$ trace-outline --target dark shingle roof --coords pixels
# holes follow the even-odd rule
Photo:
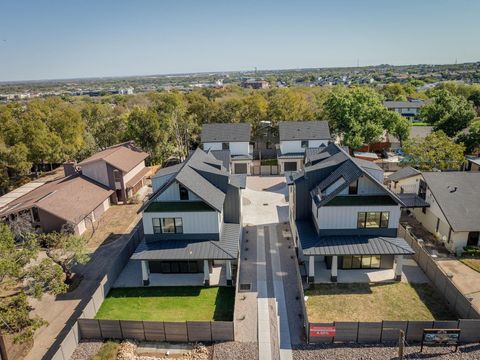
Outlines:
[[[202,127],[201,139],[202,143],[215,142],[250,142],[251,128],[250,124],[242,123],[211,123],[209,124],[204,124]]]
[[[426,172],[422,174],[439,207],[440,207],[448,222],[454,231],[480,231],[479,211],[480,207],[480,172]]]
[[[280,141],[297,140],[327,140],[331,139],[329,127],[327,121],[283,121],[279,123],[279,131]]]
[[[390,109],[397,108],[420,108],[424,105],[424,101],[384,101],[384,106]]]
[[[230,169],[230,163],[231,157],[230,150],[210,150],[211,154],[218,160],[222,161],[222,163],[226,170],[229,171]]]
[[[397,171],[389,176],[388,175],[388,179],[395,182],[404,179],[421,174],[421,172],[417,170],[410,166],[407,166]]]
[[[382,237],[368,236],[318,236],[313,228],[312,222],[302,221],[297,221],[296,223],[303,252],[305,256],[318,255],[324,255],[328,256],[337,255],[409,255],[415,254],[413,250],[403,238]]]
[[[227,260],[236,259],[238,255],[239,241],[241,228],[239,224],[232,224],[223,224],[223,229],[220,240],[197,240],[179,239],[171,240],[149,241],[143,240],[130,258],[134,260],[175,260],[204,259]]]

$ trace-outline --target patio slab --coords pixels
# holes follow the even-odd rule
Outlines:
[[[351,270],[343,270],[339,269],[338,272],[337,283],[365,283],[388,282],[394,281],[394,269],[366,270],[367,269]],[[412,258],[406,257],[403,261],[402,282],[419,283],[428,283],[429,281],[426,275]],[[331,271],[326,266],[325,262],[321,260],[315,261],[315,283],[331,283],[330,277]]]
[[[203,286],[204,277],[203,273],[185,274],[170,274],[150,273],[150,284],[147,286]],[[143,287],[142,279],[141,266],[140,261],[139,261],[130,260],[125,267],[117,279],[113,287]],[[210,274],[210,286],[226,286],[226,271],[225,266],[216,265],[212,267],[212,271]]]

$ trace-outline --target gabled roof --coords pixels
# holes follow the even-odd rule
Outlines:
[[[148,157],[148,153],[142,151],[135,147],[133,141],[127,142],[115,145],[98,152],[79,163],[79,165],[86,165],[98,161],[104,161],[110,165],[124,172],[128,172]]]
[[[480,172],[459,172],[424,172],[422,175],[428,186],[434,198],[448,222],[454,231],[480,231],[480,218],[479,214],[480,204]]]
[[[57,217],[76,224],[92,212],[98,206],[104,202],[114,191],[97,182],[79,174],[72,175],[48,182],[9,203],[8,205],[0,209],[0,217],[23,210],[29,209],[33,207],[37,207]]]
[[[327,121],[280,121],[279,124],[279,131],[280,141],[297,140],[330,140],[331,138],[329,127]]]
[[[422,173],[411,166],[407,166],[395,172],[389,176],[388,175],[388,180],[396,182],[400,180],[409,178],[415,176],[419,175]]]
[[[251,134],[251,125],[246,123],[212,123],[208,124],[204,124],[202,127],[201,140],[202,143],[215,142],[249,142]]]
[[[351,157],[346,151],[339,146],[333,143],[325,147],[317,156],[319,160],[311,165],[305,165],[304,176],[308,176],[309,173],[320,169],[331,168],[333,169],[331,173],[319,182],[317,186],[311,190],[310,194],[318,207],[326,205],[351,183],[362,176],[366,177],[387,195],[391,197],[396,203],[403,205],[399,197],[388,189],[371,174],[372,170],[378,170],[375,165],[370,164]],[[340,179],[344,181],[334,190],[328,194],[324,193],[325,189]],[[327,154],[330,156],[322,155],[320,159],[320,154]],[[295,181],[292,176],[291,181]],[[315,155],[311,155],[311,159]]]
[[[143,205],[139,211],[143,211],[151,202],[171,185],[175,180],[187,188],[213,208],[218,211],[222,211],[226,195],[224,184],[230,184],[238,188],[242,185],[237,181],[231,181],[232,177],[223,166],[223,162],[217,159],[210,153],[206,153],[198,147],[196,150],[191,152],[188,158],[182,164],[176,165],[174,171],[168,173],[167,168],[161,170],[161,175],[171,175],[168,181],[151,196],[150,200]]]
[[[222,161],[222,163],[226,170],[229,171],[230,169],[230,165],[231,155],[230,150],[210,150],[211,154],[218,160]]]

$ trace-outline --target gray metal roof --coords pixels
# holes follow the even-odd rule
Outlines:
[[[211,206],[218,211],[222,211],[226,193],[219,188],[221,183],[228,183],[229,173],[223,166],[223,162],[217,159],[210,153],[206,153],[198,147],[195,151],[191,152],[188,158],[178,167],[178,171],[155,193],[150,197],[149,201],[144,204],[139,211],[143,211],[148,205],[175,181],[179,182]]]
[[[241,228],[239,224],[223,224],[223,230],[220,240],[192,240],[184,239],[149,241],[143,240],[130,258],[134,260],[198,260],[202,259],[215,260],[232,260],[236,259],[238,255],[239,243]]]
[[[417,170],[410,166],[407,166],[395,172],[389,176],[388,175],[388,180],[395,181],[395,182],[404,179],[421,174],[421,172]]]
[[[422,175],[438,205],[445,216],[448,222],[454,231],[480,231],[480,218],[479,214],[480,204],[480,172],[459,172],[424,172]]]
[[[253,160],[253,156],[248,154],[241,154],[239,155],[232,155],[232,161],[249,160]]]
[[[232,174],[230,177],[230,184],[234,185],[236,187],[241,189],[245,189],[246,187],[247,175],[245,174]]]
[[[410,255],[415,254],[413,250],[403,238],[380,237],[370,236],[318,236],[310,222],[304,221],[298,221],[296,222],[303,253],[306,256],[318,255],[319,256],[331,256],[335,255],[339,256],[352,255]]]
[[[212,123],[208,124],[204,124],[202,127],[201,140],[202,143],[215,142],[249,142],[251,134],[251,125],[246,123]]]
[[[178,172],[181,169],[182,165],[181,163],[179,164],[174,165],[159,169],[155,174],[153,177],[154,178],[160,177],[173,174]]]
[[[211,150],[210,153],[218,160],[222,161],[222,163],[226,170],[229,171],[230,169],[230,163],[231,157],[230,150]]]
[[[305,157],[305,153],[304,152],[288,153],[282,154],[282,153],[280,149],[277,149],[277,159],[302,159]]]
[[[297,140],[330,140],[331,138],[329,127],[327,121],[280,121],[279,124],[279,131],[280,141]]]
[[[428,207],[431,205],[430,204],[416,194],[414,193],[404,193],[402,194],[398,194],[398,196],[402,201],[404,203],[403,207],[406,208],[421,208]]]

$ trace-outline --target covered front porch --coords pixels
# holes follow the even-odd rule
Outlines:
[[[179,272],[160,272],[159,264],[152,265],[146,260],[130,260],[116,281],[113,287],[130,287],[149,286],[153,287],[164,286],[231,286],[233,283],[232,261],[224,261],[202,260],[195,263],[202,264],[202,268],[192,272],[183,273]],[[169,261],[168,265],[171,269],[172,265],[176,268],[175,262]],[[186,262],[178,262],[178,270],[180,270],[180,264],[183,268]]]

